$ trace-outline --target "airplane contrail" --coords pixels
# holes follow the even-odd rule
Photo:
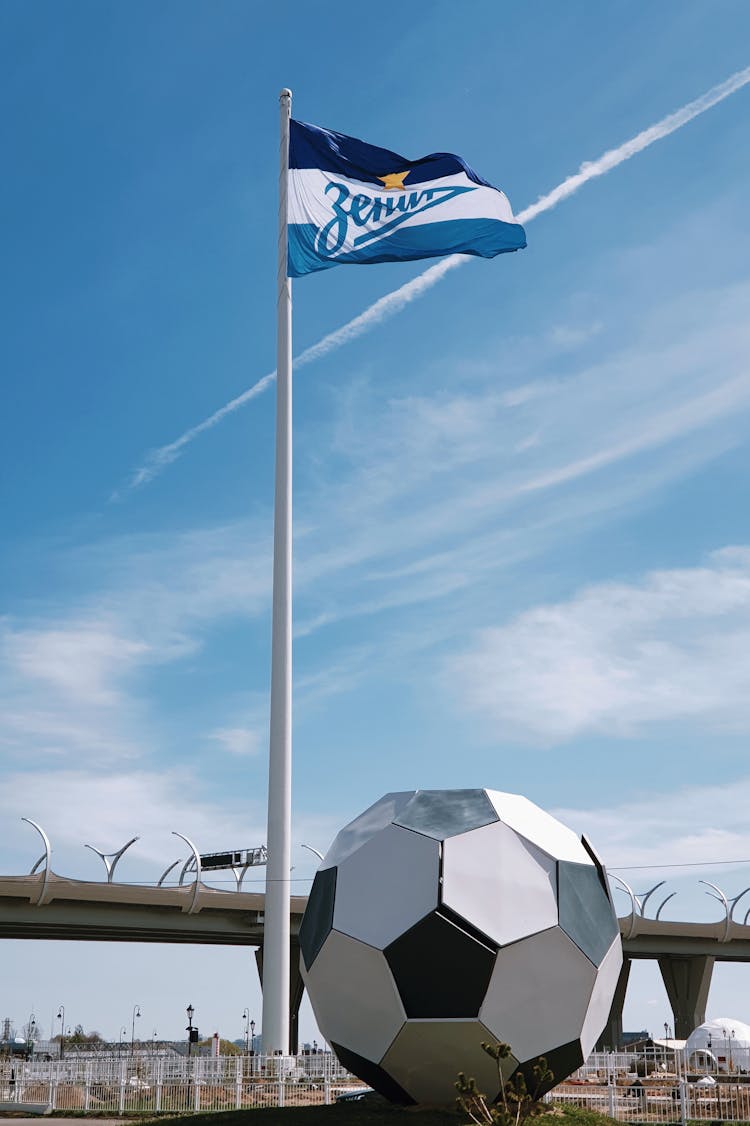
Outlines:
[[[579,170],[517,215],[518,222],[526,224],[578,191],[585,183],[608,172],[633,156],[679,129],[750,82],[750,67],[747,67],[617,147],[606,152],[595,161],[582,163]],[[321,358],[394,316],[433,287],[449,272],[469,260],[469,255],[454,254],[443,259],[403,285],[380,298],[359,315],[306,349],[293,360],[297,369]],[[168,444],[150,451],[142,465],[134,470],[126,486],[128,491],[148,483],[180,456],[185,447],[201,434],[217,425],[225,418],[265,391],[275,380],[276,373],[272,370],[249,388]]]
[[[443,259],[400,287],[377,300],[363,312],[339,328],[328,334],[293,358],[295,370],[314,361],[363,334],[394,315],[433,286],[448,272],[466,261],[468,256],[455,254]],[[265,391],[275,380],[275,370],[265,375],[249,388],[182,434],[172,442],[151,451],[142,465],[133,472],[127,484],[128,491],[148,483],[181,455],[183,449],[202,433],[214,427],[226,417]],[[119,494],[115,492],[110,499],[119,499]]]

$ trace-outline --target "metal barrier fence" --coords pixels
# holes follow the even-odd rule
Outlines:
[[[700,1120],[715,1122],[750,1121],[750,1085],[727,1078],[717,1082],[712,1086],[679,1078],[663,1076],[658,1079],[612,1080],[608,1083],[597,1084],[590,1082],[559,1084],[547,1097],[547,1101],[560,1105],[571,1105],[600,1112],[620,1122],[669,1124]]]
[[[341,1067],[331,1053],[297,1057],[231,1056],[212,1058],[161,1058],[138,1056],[122,1059],[72,1059],[45,1061],[0,1060],[0,1103],[15,1103],[21,1111],[24,1104],[46,1104],[53,1109],[104,1114],[191,1112],[273,1106],[331,1103],[340,1092],[363,1085]]]
[[[0,1059],[0,1104],[13,1103],[21,1112],[25,1104],[41,1104],[62,1111],[115,1115],[172,1113],[332,1103],[339,1094],[363,1085],[342,1068],[330,1051],[291,1057],[248,1055],[209,1058],[156,1055],[136,1052],[128,1057],[66,1057],[62,1060],[29,1060]],[[690,1120],[750,1122],[750,1077],[729,1073],[694,1080],[664,1069],[666,1064],[641,1053],[604,1053],[591,1056],[573,1079],[559,1085],[547,1097],[547,1101],[597,1110],[622,1123],[685,1124]]]

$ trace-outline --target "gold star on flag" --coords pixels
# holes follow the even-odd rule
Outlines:
[[[392,173],[377,177],[383,181],[385,190],[405,190],[404,183],[404,179],[409,175],[409,170],[404,172]]]

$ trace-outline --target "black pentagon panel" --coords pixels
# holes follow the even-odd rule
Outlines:
[[[394,824],[423,834],[438,840],[442,840],[497,821],[499,818],[485,791],[481,789],[460,790],[419,790],[394,820]]]
[[[436,910],[429,914],[388,946],[384,952],[400,994],[408,1018],[477,1018],[494,966],[496,949],[477,932],[468,932]]]
[[[489,949],[496,953],[500,948],[500,944],[467,920],[459,913],[441,902],[438,906],[439,913],[442,918],[454,924],[468,936],[476,939],[480,945]]]
[[[333,867],[316,873],[299,930],[299,942],[306,969],[310,969],[332,927],[334,908],[337,868]]]
[[[538,1085],[533,1069],[539,1057],[520,1063],[518,1070],[524,1077],[528,1091],[532,1094],[540,1096],[546,1093],[559,1083],[563,1082],[567,1078],[584,1063],[584,1059],[580,1040],[576,1040],[559,1047],[553,1048],[540,1054],[545,1060],[548,1068],[553,1076],[545,1083]]]
[[[369,1085],[376,1091],[391,1102],[403,1105],[413,1105],[415,1101],[386,1071],[377,1064],[332,1041],[331,1047],[344,1068]]]
[[[619,932],[618,922],[608,895],[604,892],[597,869],[593,866],[564,861],[558,861],[558,887],[559,925],[584,954],[598,967]]]
[[[609,900],[612,904],[612,897],[608,881],[605,867],[586,835],[581,835],[581,842],[584,848],[592,860],[598,872],[600,881]]]

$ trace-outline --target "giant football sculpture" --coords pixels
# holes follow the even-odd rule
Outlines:
[[[622,961],[619,931],[603,867],[588,843],[522,796],[481,790],[415,791],[387,794],[339,833],[316,875],[300,931],[302,971],[319,1027],[344,1066],[394,1102],[452,1103],[458,1070],[471,1074],[491,1099],[499,1093],[495,1063],[481,1049],[481,1041],[509,1042],[514,1055],[504,1063],[504,1079],[519,1070],[529,1078],[536,1058],[543,1054],[558,1083],[585,1060],[606,1023]]]

